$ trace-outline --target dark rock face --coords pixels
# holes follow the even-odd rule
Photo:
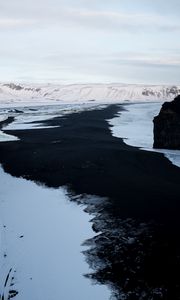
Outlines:
[[[153,147],[155,148],[174,149],[180,150],[180,95],[179,95],[171,102],[165,102],[162,107],[160,111],[159,115],[154,118],[154,143]]]

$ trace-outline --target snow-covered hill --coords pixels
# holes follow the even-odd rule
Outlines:
[[[19,104],[31,103],[35,104],[40,103],[47,103],[61,102],[65,103],[80,102],[91,102],[93,101],[106,103],[111,102],[138,101],[158,101],[171,100],[178,94],[180,94],[180,86],[174,86],[140,85],[118,84],[83,84],[61,85],[48,84],[44,85],[33,84],[24,84],[4,83],[0,83],[0,104],[10,104],[14,103]]]

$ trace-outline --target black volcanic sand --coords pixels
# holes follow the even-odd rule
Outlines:
[[[114,105],[102,110],[90,111],[72,114],[65,117],[59,117],[43,123],[49,126],[61,126],[57,128],[53,128],[29,130],[4,131],[20,138],[20,141],[6,142],[0,144],[0,161],[6,171],[15,176],[19,176],[41,182],[50,187],[58,187],[64,185],[70,186],[72,190],[78,194],[84,193],[102,196],[109,197],[113,203],[118,214],[121,213],[121,216],[149,218],[171,218],[172,214],[174,220],[174,214],[178,213],[179,199],[180,169],[174,166],[161,154],[144,151],[125,145],[121,139],[112,137],[108,124],[106,120],[112,118],[120,108]]]
[[[93,221],[93,229],[101,234],[86,242],[92,247],[85,253],[88,263],[94,268],[94,273],[87,275],[99,282],[111,284],[117,299],[121,299],[120,295],[124,294],[124,299],[180,299],[180,261],[179,241],[180,223],[179,219],[180,203],[179,191],[180,175],[180,169],[172,165],[162,154],[144,151],[126,145],[123,140],[112,136],[107,120],[113,118],[122,108],[117,105],[110,105],[106,109],[81,112],[59,117],[43,122],[46,126],[59,126],[55,128],[50,128],[30,130],[4,131],[19,137],[18,141],[0,143],[0,162],[6,171],[14,176],[21,177],[39,182],[51,187],[68,186],[73,195],[87,194],[96,195],[107,198],[104,203],[89,206],[89,211],[93,211],[96,215]]]
[[[3,121],[0,122],[0,130],[2,130],[4,126],[6,126],[14,121],[14,117],[9,117]]]

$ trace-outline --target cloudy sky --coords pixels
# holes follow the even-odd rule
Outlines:
[[[49,82],[71,83],[84,82],[108,82],[180,84],[180,0],[174,0],[70,0],[0,0],[0,81]]]

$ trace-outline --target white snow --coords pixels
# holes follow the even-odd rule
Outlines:
[[[111,128],[113,136],[123,138],[124,142],[129,145],[134,146],[141,148],[145,150],[158,152],[162,153],[175,165],[180,167],[180,151],[178,150],[157,149],[153,149],[153,118],[159,113],[162,103],[139,103],[126,105],[124,107],[126,110],[119,112],[118,116],[108,121],[112,126]]]
[[[0,122],[6,121],[5,120],[9,117],[6,115],[0,115]]]
[[[1,270],[0,285],[1,297],[3,292],[5,296],[4,300],[8,299],[8,289],[16,289],[19,293],[15,299],[20,300],[54,300],[59,299],[68,300],[77,299],[90,300],[109,299],[110,293],[105,286],[92,285],[89,280],[84,278],[83,274],[90,272],[81,252],[84,248],[80,246],[84,240],[94,236],[90,224],[90,215],[83,213],[83,208],[70,201],[65,188],[53,189],[46,188],[21,178],[17,179],[7,174],[0,167],[0,184],[1,188],[0,197],[0,266]],[[50,118],[97,107],[103,108],[102,104],[114,102],[116,103],[130,101],[156,101],[172,100],[180,92],[180,87],[111,84],[77,85],[46,85],[42,86],[34,85],[8,85],[0,84],[0,122],[11,116],[15,116],[15,121],[3,129],[35,129],[43,126],[42,121]],[[153,140],[152,119],[159,111],[162,103],[142,103],[126,105],[127,111],[121,112],[119,116],[109,121],[112,126],[113,135],[124,138],[126,143],[153,151],[152,146]],[[180,151],[160,150],[175,164],[180,166]],[[0,131],[0,141],[11,140],[15,138]],[[19,108],[22,113],[13,112],[12,108]],[[4,288],[6,277],[11,269],[10,276]],[[37,121],[36,125],[30,122]]]
[[[7,141],[12,141],[17,140],[17,138],[13,136],[3,133],[4,132],[0,130],[0,142]],[[8,114],[3,115],[3,114],[1,115],[0,113],[0,122],[2,122],[8,119]]]
[[[96,103],[122,102],[129,101],[155,101],[172,100],[180,91],[180,86],[147,85],[123,84],[118,83],[114,84],[73,84],[69,85],[53,84],[28,84],[0,83],[0,105],[6,107],[14,105],[31,105],[50,104],[54,105],[60,103],[81,103],[92,101]]]
[[[75,104],[44,105],[38,106],[16,107],[12,106],[11,108],[7,108],[5,109],[0,107],[0,114],[5,114],[3,115],[6,119],[10,116],[14,116],[14,121],[7,125],[3,126],[3,130],[9,130],[9,132],[12,130],[21,130],[34,129],[51,128],[57,126],[44,126],[43,121],[51,119],[56,117],[60,117],[76,112],[80,112],[85,110],[100,109],[105,106],[102,104],[95,105],[91,103],[79,104],[73,103]],[[17,140],[17,138],[9,134],[6,134],[0,131],[0,142]],[[15,111],[18,110],[18,113]],[[3,117],[2,120],[3,122]],[[0,121],[1,123],[1,118]]]
[[[19,114],[21,115],[17,116],[13,122],[4,127],[5,130],[17,130],[34,129],[46,128],[50,128],[53,126],[41,126],[42,122],[46,120],[53,119],[51,118],[58,116],[56,115],[50,115],[44,116],[46,115],[39,116],[31,114]],[[32,123],[32,122],[36,122],[37,123]]]
[[[44,127],[41,121],[54,117],[89,109],[93,109],[111,103],[119,103],[153,101],[171,101],[180,91],[180,86],[145,85],[115,84],[82,84],[62,85],[46,84],[42,85],[34,84],[0,83],[0,103],[1,113],[0,118],[7,117],[13,114],[14,110],[15,121],[7,126],[5,129],[11,130],[44,128]],[[0,132],[0,141],[12,140],[12,141],[17,139],[9,135],[8,136]],[[15,108],[24,112],[19,114],[15,112]],[[38,112],[32,112],[32,109],[36,109],[37,108]],[[33,124],[33,121],[38,122]]]
[[[0,130],[0,142],[13,141],[19,140],[18,139],[18,138],[14,136],[7,134],[6,134]]]
[[[80,245],[84,240],[93,236],[93,232],[90,223],[90,216],[83,211],[83,207],[69,201],[65,188],[53,189],[46,188],[21,178],[17,179],[7,174],[0,167],[0,184],[1,188],[0,197],[0,270],[1,274],[0,279],[0,286],[1,298],[4,292],[4,299],[8,300],[8,293],[10,289],[17,290],[18,294],[14,299],[21,300],[55,300],[59,299],[68,300],[76,299],[81,300],[90,300],[109,299],[111,293],[106,286],[92,285],[90,281],[82,276],[90,271],[81,252],[85,248]],[[11,269],[9,278],[5,287],[4,287],[7,275]]]
[[[162,101],[171,101],[180,91],[180,86],[145,85],[115,84],[80,84],[62,85],[46,84],[42,85],[34,84],[0,83],[0,101],[1,115],[5,114],[6,119],[16,108],[22,110],[24,114],[16,114],[14,123],[8,125],[5,129],[11,130],[24,129],[33,129],[45,127],[41,123],[42,120],[46,120],[53,117],[76,111],[81,111],[85,109],[93,109],[99,106],[111,103],[143,102],[155,101],[153,102]],[[0,141],[11,140],[15,140],[15,137],[6,136],[0,131]],[[30,107],[34,109],[37,107],[38,113],[30,111]],[[38,121],[38,123],[31,124],[34,121]],[[42,111],[41,115],[38,111]]]

